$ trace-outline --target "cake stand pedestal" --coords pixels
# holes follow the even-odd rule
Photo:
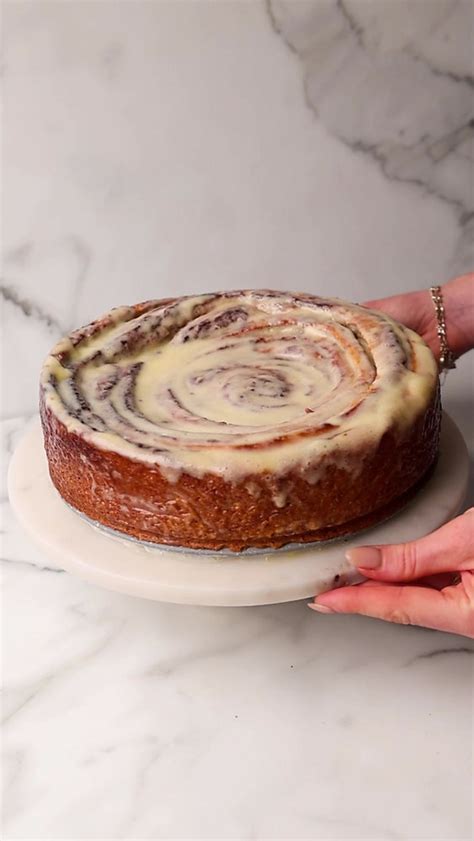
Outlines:
[[[282,550],[250,555],[237,555],[169,550],[119,538],[93,526],[66,505],[50,481],[39,421],[35,421],[26,432],[11,460],[8,481],[11,504],[24,529],[41,549],[62,568],[97,585],[126,594],[154,600],[194,605],[245,606],[278,603],[308,598],[335,586],[362,580],[343,557],[349,547],[369,543],[379,544],[401,542],[419,537],[437,528],[460,511],[467,489],[469,462],[466,446],[459,430],[450,418],[443,415],[440,458],[432,476],[416,497],[401,511],[387,521],[351,537],[290,551]]]

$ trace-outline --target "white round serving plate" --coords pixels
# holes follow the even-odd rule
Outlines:
[[[452,420],[443,415],[440,457],[434,473],[417,495],[404,509],[383,523],[351,537],[288,551],[271,551],[261,554],[238,555],[170,550],[118,537],[96,527],[67,506],[50,481],[39,420],[31,424],[17,447],[10,463],[8,482],[10,501],[21,524],[42,550],[62,568],[100,586],[123,593],[154,600],[194,605],[245,606],[286,602],[310,597],[338,585],[362,580],[343,557],[348,547],[369,543],[381,544],[406,541],[427,534],[460,512],[467,490],[469,462],[467,451],[462,435]]]

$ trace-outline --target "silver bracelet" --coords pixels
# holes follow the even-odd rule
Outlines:
[[[437,321],[437,332],[439,341],[440,349],[439,365],[441,371],[445,370],[454,369],[456,366],[455,362],[456,358],[449,346],[447,339],[445,312],[441,286],[430,287],[430,292],[435,309]]]

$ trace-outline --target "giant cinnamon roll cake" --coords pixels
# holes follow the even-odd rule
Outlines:
[[[41,415],[51,478],[59,493],[71,506],[101,524],[144,541],[197,548],[242,550],[251,547],[279,547],[289,543],[323,540],[355,532],[381,520],[400,508],[422,483],[436,459],[439,439],[440,409],[437,367],[431,352],[419,336],[381,313],[338,300],[264,290],[232,292],[153,301],[117,309],[60,341],[46,360],[41,375]]]

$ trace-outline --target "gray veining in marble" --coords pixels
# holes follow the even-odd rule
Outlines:
[[[36,407],[38,374],[42,358],[61,333],[116,305],[172,293],[246,286],[293,287],[360,300],[429,285],[473,266],[473,6],[464,0],[299,0],[104,2],[7,1],[3,9],[2,246],[2,339],[17,364],[4,366],[1,398],[2,468]],[[148,602],[101,590],[52,569],[52,564],[23,534],[9,507],[3,469],[0,487],[4,717],[2,837],[55,841],[95,839],[325,839],[469,839],[472,835],[472,647],[465,640],[440,633],[349,617],[317,616],[302,603],[252,608],[191,608]],[[472,361],[465,357],[443,387],[444,402],[473,450]]]
[[[459,273],[470,270],[474,262],[474,187],[472,174],[474,157],[474,63],[472,45],[474,41],[474,11],[472,3],[442,0],[426,3],[408,1],[371,3],[364,0],[267,0],[268,15],[274,29],[297,56],[301,64],[306,103],[331,133],[355,152],[367,155],[388,179],[412,185],[448,204],[455,212],[459,227],[459,239],[456,243],[450,269]]]

